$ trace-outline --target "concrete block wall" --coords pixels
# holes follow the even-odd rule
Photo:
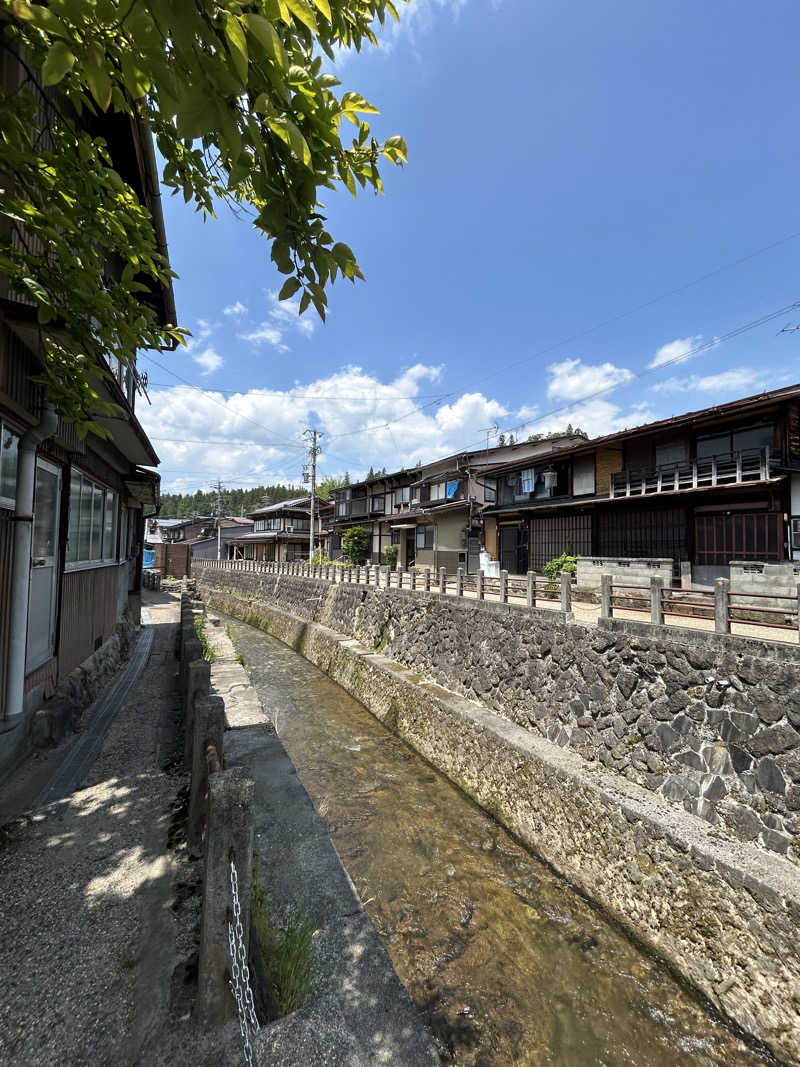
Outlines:
[[[800,649],[749,639],[673,627],[657,627],[612,619],[595,628],[559,619],[549,611],[399,590],[330,583],[284,575],[207,570],[198,581],[200,590],[231,591],[247,603],[264,599],[298,619],[323,623],[491,710],[518,725],[611,770],[743,840],[800,862]]]
[[[649,585],[650,577],[657,576],[663,577],[665,588],[672,584],[673,570],[673,560],[669,558],[639,559],[581,556],[577,558],[577,583],[580,588],[585,589],[599,590],[602,574],[611,574],[615,582],[643,585]]]

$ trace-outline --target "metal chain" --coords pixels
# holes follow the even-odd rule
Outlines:
[[[238,875],[232,858],[230,868],[233,921],[228,923],[229,945],[232,973],[230,987],[236,1001],[246,1067],[252,1067],[252,1051],[250,1035],[258,1032],[260,1028],[256,1015],[247,960],[247,952],[244,942],[244,934],[241,918],[241,908],[238,889]]]

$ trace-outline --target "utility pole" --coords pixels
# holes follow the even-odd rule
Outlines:
[[[212,486],[212,491],[216,491],[216,500],[215,507],[217,534],[217,560],[221,560],[221,519],[223,507],[223,499],[224,487],[219,477],[216,484]]]
[[[318,444],[319,437],[323,436],[323,432],[312,428],[307,428],[303,435],[308,442],[309,463],[303,465],[303,482],[308,482],[310,477],[311,490],[310,511],[309,556],[309,563],[313,560],[314,555],[315,527],[316,464],[317,457],[321,452],[321,448]]]

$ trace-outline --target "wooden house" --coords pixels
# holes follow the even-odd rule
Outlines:
[[[73,426],[57,417],[42,387],[33,383],[42,368],[41,329],[34,302],[15,290],[0,275],[0,765],[11,761],[27,746],[30,716],[75,667],[85,662],[111,639],[123,619],[138,623],[138,597],[145,516],[158,512],[159,475],[144,468],[158,465],[158,458],[136,415],[137,377],[133,365],[113,359],[108,380],[95,380],[100,397],[118,405],[119,415],[97,420],[109,435],[105,440],[91,434],[80,440]],[[129,183],[152,214],[161,251],[166,252],[157,173],[150,132],[129,117],[110,114],[92,116],[92,131],[106,139],[116,171]],[[164,325],[176,322],[171,286],[152,286],[140,296]],[[11,50],[3,50],[0,78],[4,87],[13,89],[22,74]],[[111,276],[124,265],[108,264]],[[44,329],[58,329],[57,321]]]
[[[503,568],[514,574],[536,569],[565,551],[584,556],[611,557],[672,558],[677,576],[681,561],[690,561],[694,580],[702,585],[727,574],[731,561],[775,562],[800,558],[800,385],[793,385],[560,448],[537,463],[515,462],[497,465],[486,475],[496,483],[496,503],[484,509],[485,541]]]
[[[227,558],[285,562],[309,560],[311,529],[311,496],[304,496],[266,506],[250,513],[248,517],[253,521],[252,531],[232,537],[227,545]],[[328,514],[333,514],[333,505],[321,498],[316,498],[314,510],[314,551],[321,545],[323,523]]]

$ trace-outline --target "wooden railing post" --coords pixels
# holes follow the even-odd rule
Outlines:
[[[476,600],[484,600],[484,571],[480,568],[476,575]]]
[[[560,579],[561,610],[565,612],[571,611],[571,575],[561,571]]]
[[[536,603],[535,578],[535,571],[527,571],[526,607],[530,608],[534,607]]]
[[[663,586],[664,582],[663,577],[659,575],[651,576],[650,583],[651,613],[651,623],[655,625],[664,625],[663,596]]]
[[[715,580],[715,632],[719,633],[728,634],[731,632],[729,599],[730,583],[729,579],[719,578]]]
[[[600,618],[609,618],[613,617],[612,593],[613,592],[612,577],[610,574],[601,574],[601,603]]]
[[[508,571],[500,569],[499,578],[499,598],[501,603],[508,603]]]
[[[447,583],[446,568],[442,566],[439,570],[439,592],[444,595],[447,591]]]

